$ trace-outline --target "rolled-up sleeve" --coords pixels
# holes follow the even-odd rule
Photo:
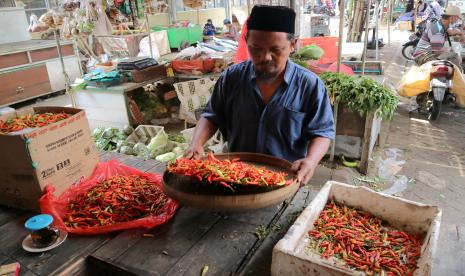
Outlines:
[[[335,129],[332,110],[328,94],[325,87],[323,83],[320,79],[317,79],[317,84],[311,88],[316,91],[312,91],[310,100],[309,104],[310,106],[309,111],[304,122],[303,130],[303,134],[305,139],[309,140],[314,137],[325,137],[331,139],[335,139]]]
[[[226,78],[224,72],[217,81],[214,87],[214,90],[201,116],[207,119],[213,123],[216,127],[224,126],[226,123],[226,119],[224,111],[225,107],[225,100],[224,96],[226,84]]]

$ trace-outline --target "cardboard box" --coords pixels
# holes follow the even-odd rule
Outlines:
[[[404,30],[411,31],[412,29],[412,22],[410,21],[401,21],[396,24],[398,24],[397,27],[398,30]]]
[[[34,113],[55,112],[53,113],[63,112],[74,115],[66,119],[41,128],[29,129],[7,135],[0,135],[0,149],[2,156],[0,163],[0,204],[30,210],[39,210],[38,200],[42,194],[45,185],[52,184],[55,188],[55,194],[59,195],[72,184],[78,182],[81,178],[90,176],[99,160],[95,145],[91,135],[87,119],[84,111],[80,109],[61,107],[36,107],[0,116],[0,120],[5,120],[14,117]]]
[[[309,205],[302,213],[288,231],[286,235],[277,243],[273,250],[271,275],[329,275],[333,276],[346,275],[365,275],[364,273],[336,265],[332,259],[323,259],[318,255],[305,248],[309,244],[308,231],[314,228],[313,224],[319,216],[329,198],[333,198],[338,202],[344,202],[346,205],[364,210],[386,221],[391,225],[402,230],[426,233],[422,246],[420,255],[414,275],[431,275],[434,253],[436,249],[440,226],[441,211],[438,207],[419,203],[375,192],[365,187],[354,186],[329,180]]]

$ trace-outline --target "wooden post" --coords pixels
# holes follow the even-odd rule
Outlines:
[[[344,0],[340,0],[340,6],[339,27],[338,48],[337,70],[338,73],[340,73],[341,66],[342,52],[343,32],[344,22],[344,18],[343,14],[344,10]],[[338,115],[337,117],[338,109],[338,103],[339,102],[335,101],[334,106],[334,120],[335,136],[333,141],[332,142],[331,146],[330,161],[333,162],[334,160],[335,153],[335,149],[337,137],[336,133],[337,127],[337,121]]]
[[[65,79],[65,90],[69,97],[73,108],[75,108],[76,104],[73,93],[70,89],[70,84],[71,86],[69,75],[67,74],[65,66],[61,49],[61,45],[60,43],[58,30],[54,27],[54,34],[57,45],[57,50],[62,70],[62,73]]]
[[[149,42],[149,46],[150,54],[151,58],[154,58],[152,46],[152,40],[150,32],[150,28],[149,24],[148,17],[147,13],[144,11],[145,22],[147,29],[148,38]]]
[[[342,48],[343,38],[344,20],[344,0],[340,0],[339,13],[339,29],[338,46],[338,50],[337,69],[338,74],[340,71],[342,55]]]
[[[365,73],[365,68],[367,49],[368,37],[369,27],[369,23],[370,19],[369,14],[370,12],[371,0],[368,0],[368,4],[367,8],[365,26],[365,35],[363,52],[362,61],[362,75],[366,74]]]
[[[362,142],[362,146],[361,159],[359,164],[359,168],[360,172],[365,173],[367,172],[368,168],[368,163],[370,155],[370,147],[372,136],[371,138],[372,127],[374,119],[374,113],[369,113],[366,117],[364,134]]]
[[[169,12],[170,19],[170,23],[174,24],[177,20],[177,14],[176,5],[176,1],[174,0],[168,0]]]
[[[374,34],[375,40],[374,38],[375,46],[375,56],[377,61],[379,56],[378,38],[378,21],[380,5],[379,1],[376,2],[375,10],[373,15],[375,16],[375,25]],[[373,44],[373,41],[372,42]]]
[[[388,14],[387,21],[388,37],[388,44],[389,48],[391,46],[390,33],[391,16],[391,12],[392,0],[388,0]]]

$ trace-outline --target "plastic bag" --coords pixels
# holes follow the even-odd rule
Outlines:
[[[215,51],[211,49],[204,47],[197,46],[195,47],[191,46],[191,47],[186,48],[179,52],[175,57],[176,60],[185,59],[189,59],[193,60],[198,59],[209,59],[211,54],[215,54]]]
[[[71,19],[69,17],[65,17],[62,28],[60,33],[62,37],[63,38],[67,40],[72,39],[72,29],[73,27],[71,21],[70,23]]]
[[[88,1],[85,6],[86,14],[86,18],[91,21],[97,21],[98,19],[99,14],[98,13],[97,6],[96,2],[92,1]]]
[[[110,21],[107,16],[105,12],[102,12],[99,8],[98,14],[98,18],[95,23],[95,27],[93,31],[94,36],[99,36],[112,35],[113,29]]]
[[[54,190],[53,186],[49,185],[45,188],[46,192],[39,200],[41,211],[43,213],[52,215],[54,219],[54,225],[61,230],[67,231],[69,233],[87,235],[101,234],[116,231],[141,227],[152,228],[168,221],[173,217],[179,205],[174,200],[169,199],[158,215],[145,217],[132,221],[124,222],[106,226],[87,228],[71,228],[66,226],[62,219],[66,211],[68,202],[73,199],[78,195],[86,192],[95,186],[101,181],[109,177],[117,175],[137,175],[146,177],[152,180],[161,190],[161,183],[162,179],[161,175],[155,174],[145,173],[130,167],[123,165],[115,160],[111,160],[106,163],[104,162],[98,164],[91,177],[81,182],[70,187],[62,194],[58,197],[53,195]]]
[[[139,44],[139,48],[140,52],[138,54],[139,57],[144,57],[151,56],[151,54],[149,46],[149,37],[147,36],[141,40]],[[152,39],[151,47],[152,47],[153,58],[157,60],[160,58],[160,53],[157,45],[155,41]]]

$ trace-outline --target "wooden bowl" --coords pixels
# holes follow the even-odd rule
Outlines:
[[[241,185],[233,185],[234,191],[217,183],[213,183],[209,184],[202,182],[195,178],[171,173],[165,171],[163,178],[163,190],[167,195],[183,205],[209,211],[241,211],[257,209],[277,204],[293,196],[300,186],[295,180],[289,186],[258,187],[251,185],[247,186]],[[221,160],[238,158],[243,162],[250,163],[260,166],[264,166],[271,170],[287,173],[286,180],[294,178],[294,174],[290,169],[291,163],[285,160],[264,154],[252,153],[230,153],[228,154],[218,154],[214,156]]]

